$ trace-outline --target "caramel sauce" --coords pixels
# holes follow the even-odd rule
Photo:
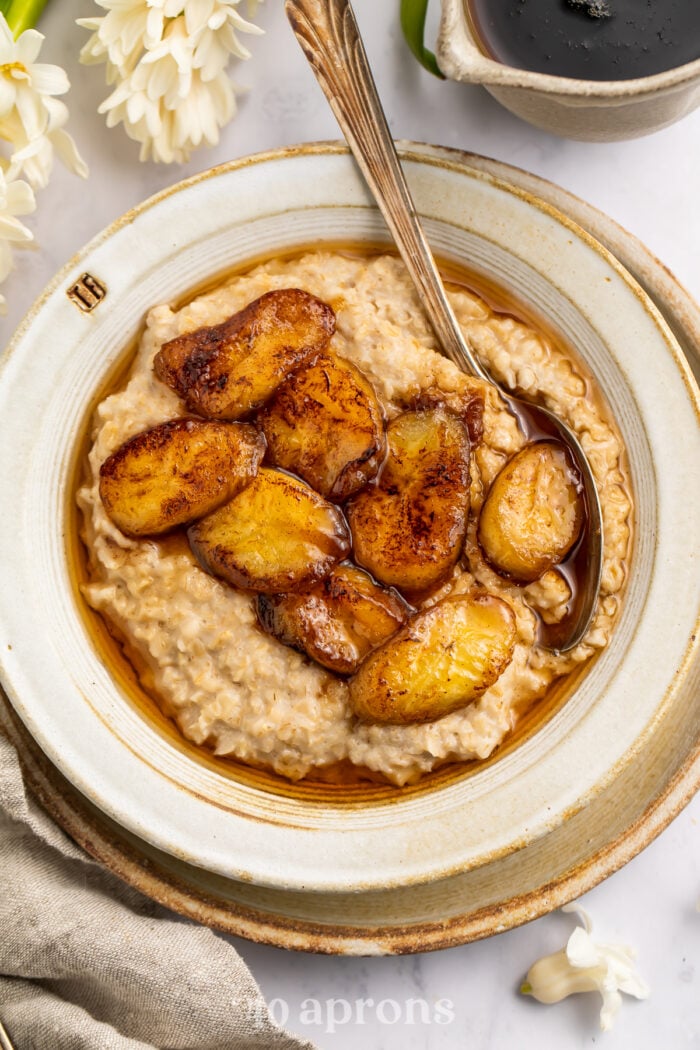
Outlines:
[[[467,13],[475,36],[487,55],[508,66],[564,77],[598,81],[626,80],[660,73],[700,58],[700,5],[697,0],[466,0]]]
[[[82,614],[89,638],[100,660],[109,671],[122,695],[170,744],[197,763],[224,776],[274,794],[323,802],[358,804],[395,802],[402,797],[430,791],[488,767],[532,736],[562,707],[590,666],[593,658],[552,683],[545,696],[529,707],[517,712],[516,726],[487,760],[450,762],[422,776],[417,783],[398,788],[382,774],[344,762],[314,769],[301,781],[293,782],[267,768],[258,768],[233,758],[216,756],[210,748],[189,742],[159,704],[156,696],[148,688],[148,671],[115,626],[88,606],[80,590],[89,581],[88,552],[80,537],[81,515],[74,496],[88,476],[87,458],[92,439],[92,422],[96,406],[108,396],[124,387],[141,337],[140,333],[128,347],[90,403],[73,459],[67,511],[66,550],[76,604]],[[447,287],[478,295],[494,311],[527,324],[545,336],[549,342],[573,362],[586,383],[586,396],[604,405],[603,397],[573,350],[552,327],[529,306],[517,300],[485,276],[447,259],[438,262]],[[320,247],[311,245],[288,252],[265,256],[210,278],[170,305],[177,311],[196,298],[273,259],[288,262]],[[197,564],[183,529],[162,537],[143,541],[158,545],[164,553],[184,555]],[[370,257],[392,252],[388,245],[347,244],[322,247],[339,255]],[[576,562],[575,550],[564,565],[564,574],[574,599],[585,567]],[[604,408],[605,417],[610,418],[609,409]]]

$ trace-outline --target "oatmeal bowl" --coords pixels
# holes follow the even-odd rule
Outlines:
[[[73,790],[149,853],[246,893],[288,894],[296,916],[310,897],[344,926],[344,901],[363,899],[369,916],[387,895],[453,893],[460,879],[483,879],[484,907],[499,901],[486,875],[568,835],[567,871],[581,862],[582,829],[590,816],[589,845],[633,828],[676,775],[686,784],[697,737],[696,580],[688,568],[697,553],[698,396],[687,363],[659,312],[614,257],[554,207],[457,155],[407,145],[403,162],[465,334],[500,383],[548,405],[576,431],[594,470],[603,512],[604,566],[599,601],[585,639],[569,652],[547,647],[548,632],[565,618],[581,581],[575,546],[586,515],[575,470],[548,439],[528,444],[492,387],[464,375],[439,354],[415,293],[345,148],[321,143],[249,158],[194,177],[147,202],[101,235],[60,274],[13,339],[0,380],[4,418],[14,441],[3,450],[5,550],[13,549],[1,602],[3,683],[19,721]]]

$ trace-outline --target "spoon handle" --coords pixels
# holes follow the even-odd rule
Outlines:
[[[9,1035],[6,1030],[1,1021],[0,1022],[0,1050],[15,1050],[14,1045],[11,1041]]]
[[[493,383],[465,341],[448,300],[432,254],[417,216],[380,101],[349,0],[286,0],[285,9],[292,28],[325,94],[364,177],[377,202],[407,268],[420,293],[422,304],[444,354],[465,372]]]

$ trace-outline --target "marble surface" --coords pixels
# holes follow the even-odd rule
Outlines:
[[[547,1008],[517,995],[518,984],[534,958],[562,947],[575,921],[560,912],[488,940],[446,951],[403,958],[346,959],[296,955],[230,938],[249,964],[279,1019],[321,1047],[355,1048],[361,1039],[364,1050],[417,1050],[431,1047],[524,1050],[548,1044],[566,1050],[602,1043],[609,1048],[700,1048],[700,828],[700,800],[696,798],[654,843],[585,898],[601,940],[629,943],[637,949],[639,968],[653,990],[645,1003],[626,999],[614,1030],[603,1035],[598,1028],[598,997],[581,995]],[[624,143],[599,145],[563,141],[527,126],[498,106],[482,89],[437,81],[419,69],[399,35],[397,1],[356,0],[356,11],[394,135],[462,148],[512,163],[556,182],[607,213],[646,243],[696,298],[700,299],[700,209],[697,203],[697,170],[700,157],[700,110],[654,136]],[[267,35],[250,40],[253,59],[236,67],[235,80],[249,89],[235,121],[224,130],[219,147],[197,153],[188,165],[169,168],[139,163],[137,147],[118,129],[108,131],[95,106],[106,95],[101,68],[79,66],[78,53],[86,35],[73,20],[97,12],[90,0],[52,0],[39,27],[48,36],[41,58],[64,65],[72,82],[70,127],[92,171],[87,184],[56,166],[50,185],[38,195],[38,212],[28,220],[40,245],[38,251],[17,253],[17,268],[2,287],[10,309],[0,324],[3,345],[51,276],[75,251],[128,208],[163,187],[218,162],[289,143],[338,137],[337,127],[286,24],[279,0],[268,0],[258,15]],[[434,32],[436,12],[431,10],[428,33]]]

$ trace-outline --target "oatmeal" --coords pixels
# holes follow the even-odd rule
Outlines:
[[[294,260],[269,262],[175,311],[164,305],[153,309],[126,387],[103,401],[95,414],[88,480],[78,492],[90,573],[84,596],[116,629],[144,685],[191,742],[298,780],[318,768],[349,762],[404,785],[445,762],[487,757],[513,728],[520,714],[545,694],[550,684],[606,645],[617,613],[629,544],[631,508],[620,439],[597,399],[589,397],[589,381],[561,350],[525,324],[494,311],[476,295],[458,289],[450,297],[463,330],[499,382],[539,393],[580,437],[599,486],[605,531],[604,570],[598,609],[585,639],[574,651],[559,656],[536,646],[537,617],[552,624],[564,615],[570,592],[554,565],[533,582],[508,580],[486,561],[477,538],[478,514],[490,486],[505,464],[524,447],[524,439],[493,388],[465,375],[435,351],[435,342],[401,262],[389,255],[369,258],[318,252]],[[463,553],[440,590],[416,606],[427,624],[435,601],[482,590],[507,603],[513,613],[512,659],[497,679],[477,700],[433,721],[413,725],[360,721],[353,712],[348,681],[261,631],[252,597],[204,571],[185,543],[128,537],[110,520],[99,494],[100,467],[129,437],[187,414],[177,393],[155,376],[152,362],[163,344],[204,326],[219,325],[265,293],[292,287],[302,289],[335,310],[336,328],[329,349],[360,371],[376,392],[389,424],[417,402],[436,400],[458,414],[475,391],[483,400],[483,438],[471,451],[470,512]],[[275,599],[265,601],[266,616],[276,614]]]

